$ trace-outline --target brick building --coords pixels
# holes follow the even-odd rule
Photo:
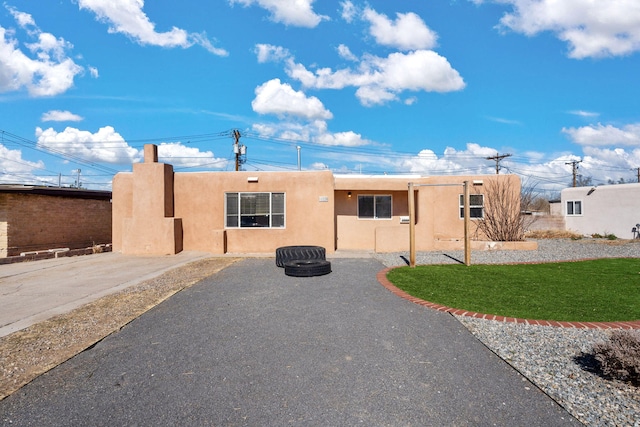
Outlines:
[[[111,242],[112,223],[111,192],[80,189],[14,185],[0,185],[0,258],[14,256],[24,253],[59,248],[78,249]]]

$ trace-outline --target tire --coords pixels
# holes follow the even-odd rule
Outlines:
[[[284,267],[285,263],[292,261],[305,260],[326,260],[326,253],[325,248],[318,246],[288,246],[284,247],[276,248],[276,265],[279,267]]]
[[[331,273],[331,262],[324,260],[297,260],[285,263],[284,267],[286,276],[301,277],[309,277],[325,275]]]

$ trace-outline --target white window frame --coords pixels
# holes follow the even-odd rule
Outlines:
[[[566,216],[582,216],[584,208],[582,200],[567,200],[565,203],[565,210]],[[576,206],[578,206],[579,213],[576,213]],[[569,206],[571,206],[571,213],[569,207]]]
[[[470,219],[484,219],[484,194],[470,194]],[[464,195],[460,193],[459,198],[459,218],[464,220]],[[481,204],[474,204],[473,202],[475,197],[480,197],[482,201]],[[474,216],[474,210],[478,211],[476,210],[480,209],[480,215]]]
[[[286,228],[286,193],[282,192],[226,192],[224,203],[224,222],[225,228],[238,229],[281,229]],[[265,195],[266,193],[269,197],[269,201],[268,212],[264,213],[258,213],[254,214],[242,212],[242,201],[243,197],[249,197],[253,195]],[[253,216],[268,217],[268,225],[243,225],[243,218],[249,218]],[[282,195],[282,212],[274,212],[274,195]],[[228,205],[229,201],[229,197],[235,195],[237,199],[235,208],[231,209]],[[282,216],[281,225],[274,225],[274,216]],[[229,218],[236,218],[235,225],[230,225]]]
[[[393,196],[390,194],[358,194],[357,199],[357,218],[360,220],[391,220],[393,217]],[[365,197],[373,197],[373,216],[369,217],[370,216],[362,217],[360,211],[360,200]],[[388,198],[389,200],[389,217],[378,217],[377,206],[377,199]]]

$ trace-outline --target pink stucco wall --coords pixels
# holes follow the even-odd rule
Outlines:
[[[520,192],[520,180],[514,175],[457,176],[422,177],[418,176],[392,177],[335,176],[329,171],[263,172],[218,172],[174,173],[170,165],[146,161],[134,166],[133,173],[120,173],[113,180],[113,249],[128,253],[164,254],[188,250],[207,251],[215,254],[230,253],[274,253],[277,247],[293,245],[315,245],[324,247],[329,254],[336,250],[362,250],[382,252],[407,251],[409,246],[409,225],[404,219],[409,216],[408,203],[408,182],[415,183],[416,221],[416,250],[462,249],[465,224],[459,216],[459,199],[464,181],[489,181],[499,179],[511,181],[515,192]],[[283,192],[286,198],[284,228],[225,228],[225,192]],[[358,195],[390,195],[392,199],[392,217],[388,219],[359,219],[357,213]],[[484,186],[473,186],[471,193],[482,193]],[[474,231],[475,238],[482,240],[482,236]],[[145,154],[154,152],[145,148]]]

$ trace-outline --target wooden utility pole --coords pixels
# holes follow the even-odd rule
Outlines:
[[[574,160],[574,161],[564,163],[567,165],[572,165],[572,173],[573,179],[572,181],[573,185],[571,186],[576,187],[577,185],[577,176],[578,164],[581,163],[581,160],[579,161]]]
[[[637,177],[637,182],[640,183],[640,167],[638,167],[637,169],[636,167]]]
[[[235,171],[240,171],[240,166],[243,162],[241,156],[246,154],[246,148],[243,144],[239,144],[239,140],[241,136],[240,132],[234,129],[233,134],[235,141],[234,145],[235,161]]]
[[[499,155],[498,152],[495,156],[487,157],[485,158],[488,160],[494,160],[496,163],[495,170],[496,168],[496,174],[499,174],[500,166],[499,167],[499,162],[505,158],[512,156],[512,154],[505,154]]]

